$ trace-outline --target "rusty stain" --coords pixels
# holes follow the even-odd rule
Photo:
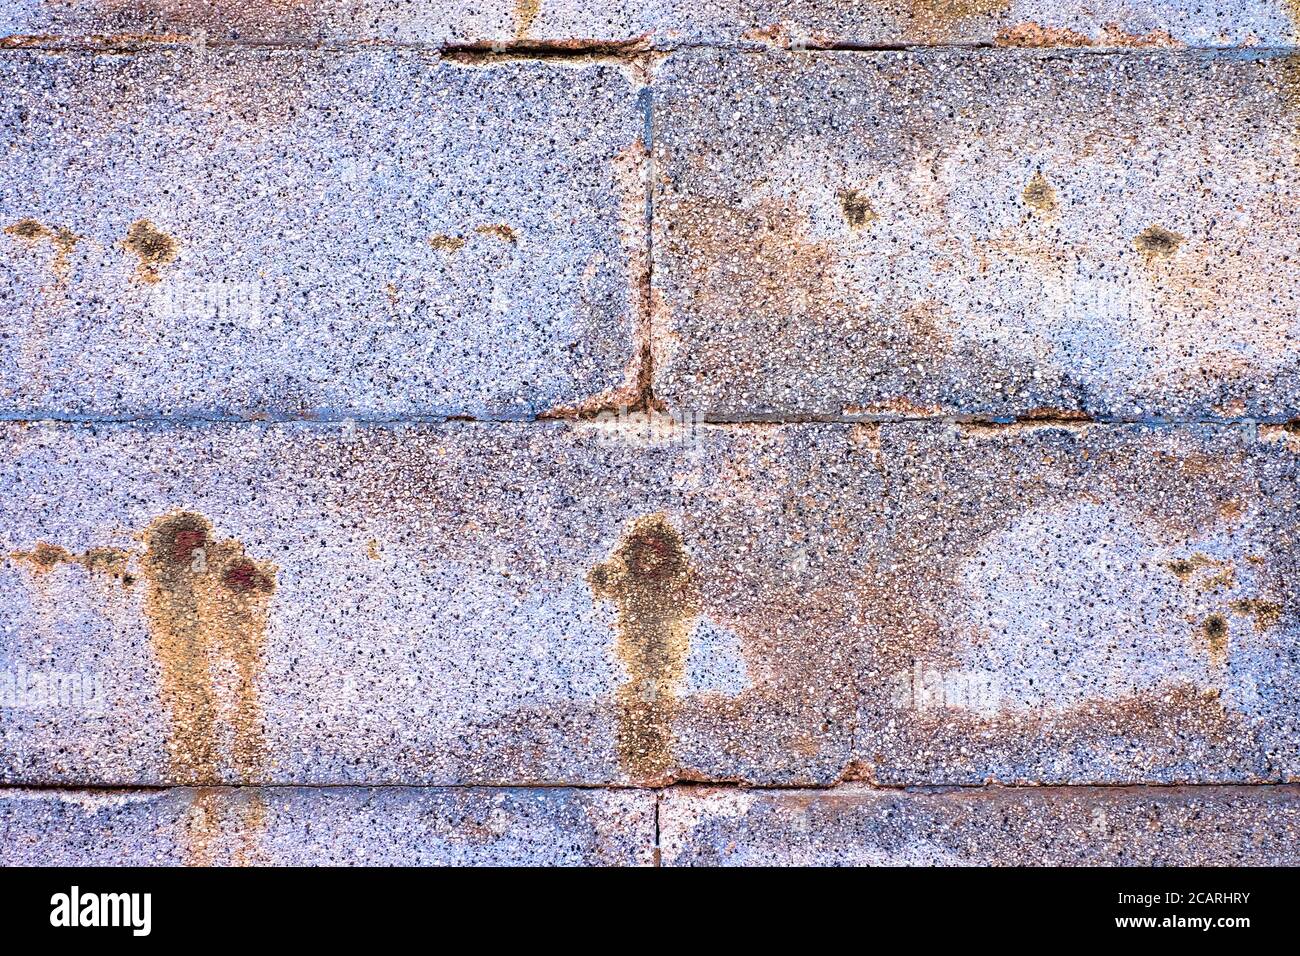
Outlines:
[[[878,216],[871,204],[868,194],[864,190],[846,189],[837,193],[844,217],[849,226],[854,229],[860,229],[878,220]]]
[[[182,512],[160,518],[145,533],[146,549],[142,567],[148,586],[145,608],[162,674],[161,697],[170,715],[169,762],[172,776],[179,782],[206,782],[221,777],[222,763],[218,685],[222,670],[233,671],[233,702],[228,720],[233,737],[232,764],[238,776],[245,780],[259,775],[262,761],[261,718],[257,684],[261,675],[269,599],[275,588],[274,567],[245,558],[242,545],[232,540],[217,542],[212,538],[210,521],[198,514]]]
[[[512,227],[507,224],[502,223],[500,224],[493,224],[483,225],[475,227],[474,231],[480,234],[496,238],[513,244],[518,241],[518,234]]]
[[[63,547],[38,541],[30,551],[13,551],[9,556],[14,562],[28,566],[34,573],[43,575],[64,564],[82,566],[87,572],[104,574],[119,580],[126,586],[133,584],[135,579],[128,569],[129,555],[125,550],[106,547],[91,548],[81,554],[73,554]]]
[[[1236,572],[1232,560],[1217,560],[1198,553],[1189,558],[1181,558],[1161,563],[1184,584],[1188,583],[1199,570],[1214,570],[1213,574],[1199,578],[1196,583],[1196,591],[1203,592],[1232,589],[1236,583]]]
[[[1022,195],[1026,204],[1042,212],[1049,212],[1055,209],[1057,204],[1055,191],[1040,171],[1036,171],[1025,188]]]
[[[429,238],[429,243],[432,248],[441,252],[454,253],[460,250],[466,242],[462,237],[443,234],[437,234]]]
[[[541,0],[515,0],[514,7],[514,14],[516,23],[515,40],[521,40],[526,38],[533,23],[540,12],[541,6]]]
[[[1111,22],[1104,23],[1097,39],[1072,29],[1048,27],[1033,21],[1029,21],[1001,29],[994,40],[996,46],[1031,48],[1075,47],[1180,48],[1186,46],[1166,31],[1154,29],[1145,34],[1135,34],[1124,31],[1118,24]]]
[[[138,257],[137,277],[148,283],[157,283],[161,279],[160,269],[176,259],[178,245],[175,239],[159,230],[149,220],[141,219],[131,225],[123,242],[125,248]]]
[[[214,788],[198,788],[192,792],[188,809],[183,824],[184,831],[183,842],[186,852],[186,866],[208,867],[213,865],[213,845],[218,842],[221,828],[221,791]]]
[[[909,0],[912,15],[925,23],[940,26],[953,25],[961,21],[981,17],[987,17],[1002,13],[1010,8],[1011,0]]]
[[[1184,241],[1184,237],[1160,226],[1153,224],[1139,234],[1134,241],[1135,247],[1150,258],[1171,256]]]
[[[57,276],[61,277],[66,274],[71,254],[81,237],[63,227],[51,228],[32,218],[24,218],[4,228],[4,233],[16,239],[32,243],[46,241],[54,246],[56,252],[50,266]]]
[[[684,671],[691,627],[700,610],[694,571],[680,535],[661,512],[635,519],[609,559],[595,566],[588,577],[595,598],[614,602],[618,613],[616,651],[631,677],[616,693],[619,712],[617,745],[620,761],[628,775],[638,781],[664,780],[673,766],[672,722],[676,711],[676,689]]]
[[[1233,601],[1230,606],[1234,613],[1250,616],[1254,619],[1255,630],[1261,631],[1277,625],[1281,617],[1281,606],[1277,603],[1255,598],[1250,598]]]

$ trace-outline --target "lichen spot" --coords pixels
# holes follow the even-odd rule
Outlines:
[[[617,693],[618,718],[617,745],[621,764],[630,778],[641,783],[666,780],[673,763],[672,721],[676,710],[676,691],[684,672],[691,628],[700,611],[695,575],[680,534],[661,513],[641,517],[633,522],[608,560],[593,567],[588,579],[596,599],[612,601],[617,611],[616,650],[630,677]]]
[[[1036,171],[1025,188],[1022,195],[1025,203],[1032,208],[1042,212],[1051,212],[1057,207],[1056,192],[1040,171]]]
[[[81,237],[64,227],[51,228],[32,218],[24,218],[6,227],[4,233],[16,239],[31,243],[46,241],[53,245],[55,253],[52,263],[53,271],[60,276],[66,273],[71,255]]]
[[[160,269],[175,260],[179,246],[174,238],[159,230],[149,220],[141,219],[131,225],[123,242],[124,247],[138,257],[137,276],[145,282],[154,283],[160,281]]]
[[[1251,616],[1254,621],[1254,627],[1258,632],[1276,626],[1280,621],[1283,608],[1277,603],[1255,598],[1235,600],[1230,606],[1234,613]]]
[[[876,221],[879,217],[872,206],[869,197],[865,191],[855,189],[841,190],[837,195],[845,221],[853,229],[861,229]]]
[[[1205,619],[1200,628],[1201,634],[1207,645],[1212,659],[1218,662],[1222,662],[1226,656],[1229,629],[1227,619],[1221,614],[1215,613],[1210,615]]]
[[[518,242],[518,233],[508,224],[500,223],[476,226],[474,231],[480,234],[498,239],[512,244]]]
[[[1184,237],[1158,225],[1151,225],[1140,233],[1134,241],[1135,247],[1149,258],[1162,258],[1171,256],[1184,241]]]

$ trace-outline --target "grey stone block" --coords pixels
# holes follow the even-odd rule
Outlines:
[[[843,776],[889,784],[980,783],[1284,782],[1297,777],[1295,484],[1299,443],[1285,428],[903,424],[707,427],[639,432],[627,422],[379,426],[292,425],[6,425],[0,445],[0,544],[10,557],[0,568],[0,663],[8,670],[0,763],[6,783],[196,783],[659,784],[678,779],[784,785],[830,784]]]
[[[1290,45],[1294,39],[1294,15],[1285,0],[942,0],[869,0],[851,5],[824,0],[659,0],[653,3],[610,0],[584,5],[553,0],[487,0],[482,3],[384,0],[306,0],[289,4],[243,0],[203,3],[181,0],[75,0],[55,5],[32,0],[11,0],[0,15],[0,32],[16,41],[52,43],[66,37],[122,43],[143,36],[174,40],[269,43],[374,40],[402,43],[560,45],[597,41],[652,42],[660,46],[686,43],[804,45],[998,44],[1109,47]]]
[[[1007,51],[762,54],[695,50],[672,55],[655,82],[655,388],[671,407],[720,418],[843,416],[1090,416],[1123,420],[1289,418],[1299,413],[1296,290],[1300,263],[1291,251],[1300,181],[1293,145],[1296,117],[1294,62],[1287,55],[1173,52],[1072,56]]]
[[[665,792],[659,814],[663,865],[1051,866],[1098,865],[1155,866],[1296,865],[1300,794],[1295,787],[1147,788],[987,789],[950,792],[888,792],[842,788],[832,792],[677,789]]]
[[[417,51],[191,50],[177,47],[128,55],[10,51],[0,57],[0,226],[0,411],[14,415],[112,417],[528,417],[620,393],[639,362],[645,243],[644,115],[639,84],[626,64],[518,61],[476,67]]]
[[[0,790],[0,866],[247,865],[301,866],[476,866],[647,865],[653,862],[655,795],[647,791],[584,791],[568,789],[431,789],[400,788],[304,788],[176,789],[157,791]]]

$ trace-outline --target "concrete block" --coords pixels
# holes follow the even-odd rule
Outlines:
[[[9,35],[9,42],[52,43],[71,37],[90,42],[128,43],[141,37],[215,43],[345,42],[358,40],[434,44],[569,45],[597,41],[653,43],[661,47],[690,43],[798,46],[879,46],[992,43],[1017,46],[1104,47],[1291,45],[1295,40],[1294,14],[1285,0],[1095,0],[872,0],[850,5],[824,0],[660,0],[650,3],[610,0],[585,5],[551,0],[487,0],[482,3],[384,0],[304,0],[289,5],[250,0],[197,3],[185,0],[72,0],[55,5],[33,0],[10,0],[0,18],[0,35]]]
[[[107,417],[528,417],[622,394],[639,361],[646,227],[641,88],[626,64],[519,61],[475,67],[416,50],[166,49],[126,55],[9,51],[0,57],[0,226],[0,411],[9,415]]]
[[[699,50],[676,53],[660,69],[655,82],[655,389],[674,408],[717,418],[993,416],[1089,416],[1119,420],[1286,419],[1300,414],[1296,291],[1300,268],[1288,238],[1297,230],[1296,96],[1294,63],[1288,55],[1173,52],[1072,56],[1007,51],[762,54]]]
[[[659,812],[663,865],[856,866],[1169,866],[1296,865],[1300,804],[1298,788],[1178,788],[987,789],[929,793],[858,790],[772,792],[689,788],[666,791]]]
[[[399,788],[172,788],[165,791],[99,791],[7,789],[0,792],[0,866],[272,865],[277,866],[468,866],[649,865],[653,860],[655,795],[651,792],[548,789],[435,789]]]
[[[22,784],[289,783],[662,784],[675,780],[821,786],[845,777],[887,784],[1285,782],[1297,777],[1296,525],[1297,440],[1285,428],[906,424],[696,427],[647,432],[624,422],[357,427],[302,424],[6,425],[0,453],[2,578],[0,649],[8,696],[0,731],[3,781]]]

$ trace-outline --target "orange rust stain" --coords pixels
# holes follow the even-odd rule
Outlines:
[[[1010,8],[1011,0],[909,0],[912,15],[920,21],[938,26],[951,25],[961,21],[981,17],[987,17],[1002,13]]]
[[[137,276],[143,281],[151,284],[160,281],[162,267],[174,261],[177,255],[178,245],[175,239],[159,230],[149,220],[141,219],[131,225],[123,244],[126,249],[138,257]]]
[[[32,218],[25,218],[4,228],[4,233],[16,239],[32,243],[45,241],[54,246],[56,252],[50,266],[58,277],[66,275],[71,254],[77,244],[82,238],[63,227],[51,228]]]
[[[233,737],[232,766],[244,781],[260,774],[263,754],[258,684],[261,675],[269,599],[275,588],[275,568],[247,557],[238,541],[214,541],[209,520],[198,514],[182,512],[160,518],[145,532],[146,552],[141,566],[148,585],[145,606],[153,642],[161,667],[161,697],[170,714],[169,761],[172,776],[179,782],[207,782],[220,777],[223,763],[219,719],[218,685],[224,671],[232,672],[233,704],[228,720]]]
[[[533,23],[540,12],[541,6],[541,0],[515,0],[514,11],[516,25],[515,40],[521,40],[527,37]]]
[[[1056,192],[1040,171],[1036,171],[1025,188],[1022,195],[1026,204],[1042,212],[1050,212],[1057,207]]]
[[[701,608],[694,571],[679,532],[669,523],[665,515],[658,513],[635,519],[609,559],[593,567],[588,579],[596,599],[612,601],[618,611],[616,652],[631,676],[616,694],[619,713],[617,748],[625,773],[638,782],[666,780],[673,763],[672,722],[677,709],[676,690],[684,671],[691,627]]]

